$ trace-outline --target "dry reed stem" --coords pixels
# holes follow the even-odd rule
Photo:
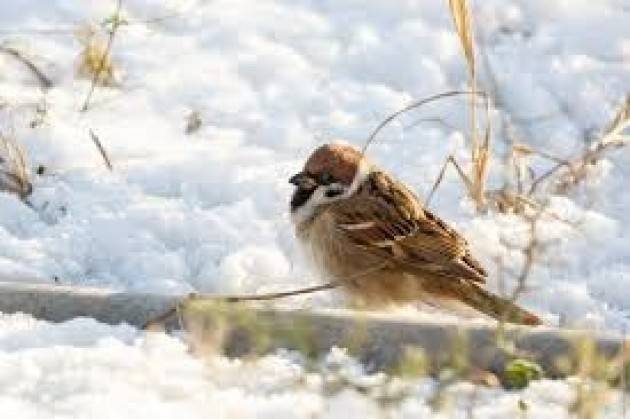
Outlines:
[[[149,320],[142,328],[145,329],[151,329],[159,325],[163,325],[166,321],[180,310],[184,306],[188,303],[196,301],[210,301],[230,303],[235,303],[247,301],[266,301],[306,294],[332,289],[339,285],[335,282],[330,282],[323,284],[289,291],[265,293],[261,294],[244,294],[236,295],[200,294],[192,293],[176,303],[174,307],[168,310],[162,314]]]
[[[143,327],[143,329],[150,328],[162,324],[172,316],[181,306],[185,306],[188,303],[196,301],[209,301],[231,303],[235,303],[247,301],[267,301],[299,295],[303,295],[335,288],[339,286],[341,282],[335,281],[331,281],[324,284],[287,291],[265,293],[261,294],[220,295],[214,294],[200,294],[192,293],[174,305],[175,306],[164,313],[148,321]],[[366,275],[384,268],[388,264],[382,263],[373,266],[345,279],[345,281],[360,280],[362,276]]]
[[[0,131],[0,162],[3,166],[0,170],[0,190],[8,191],[17,195],[23,200],[32,192],[32,184],[31,184],[24,151],[22,147],[16,142],[12,136],[3,135]]]
[[[449,7],[458,36],[460,40],[469,69],[471,78],[474,78],[475,72],[475,60],[473,34],[472,27],[472,23],[469,6],[466,0],[449,0]]]
[[[473,97],[473,101],[478,96],[482,97],[487,105],[487,97],[485,93],[477,91],[476,92],[455,90],[456,91],[450,91],[437,94],[415,101],[393,113],[380,122],[368,137],[361,151],[362,154],[365,154],[368,148],[375,139],[378,133],[385,127],[399,116],[412,110],[417,109],[429,103],[446,98],[456,96],[469,95]]]
[[[120,26],[125,23],[121,15],[122,5],[122,0],[118,0],[116,8],[111,20],[112,29],[109,32],[106,44],[104,49],[100,55],[100,60],[93,72],[93,75],[89,91],[80,110],[82,112],[88,111],[89,104],[98,83],[106,66],[109,61],[109,58],[114,39]],[[110,67],[111,69],[111,62]]]
[[[473,187],[472,183],[465,173],[456,160],[453,155],[449,155],[442,166],[438,175],[438,176],[425,200],[425,205],[428,207],[434,195],[442,181],[449,164],[455,168],[460,178],[465,185],[468,191],[471,191]]]
[[[622,134],[630,125],[630,94],[625,99],[624,103],[609,126],[605,129],[601,138],[593,144],[580,156],[569,163],[569,170],[561,175],[557,183],[554,188],[554,192],[562,194],[566,194],[574,187],[586,179],[589,173],[589,169],[602,159],[604,153],[610,149],[622,147],[630,143],[630,136]]]
[[[473,21],[469,4],[466,0],[449,0],[449,8],[457,34],[461,44],[468,68],[471,89],[472,93],[470,104],[471,126],[471,159],[473,163],[473,170],[472,174],[469,178],[472,182],[472,188],[469,192],[471,197],[477,205],[478,210],[484,209],[486,206],[485,198],[486,199],[485,189],[489,166],[490,152],[489,146],[490,142],[490,125],[488,121],[482,140],[480,139],[477,127],[477,119],[476,104],[474,98],[475,92],[477,91],[475,50],[474,33],[472,25]]]
[[[94,131],[90,129],[89,132],[90,137],[94,143],[103,159],[105,163],[105,164],[109,171],[113,171],[113,167],[111,161],[108,156],[99,138],[94,132]]]
[[[17,60],[23,64],[34,74],[38,81],[42,89],[46,90],[52,87],[53,83],[50,78],[46,76],[42,70],[38,68],[30,58],[26,57],[23,53],[18,50],[14,48],[0,45],[0,51],[13,57]]]
[[[90,80],[95,79],[97,84],[103,86],[110,86],[114,85],[115,79],[115,74],[114,65],[112,62],[110,54],[107,49],[106,43],[91,27],[85,30],[90,31],[85,40],[82,40],[83,45],[83,49],[80,54],[76,73],[78,77],[85,78]],[[82,34],[77,35],[82,37]]]
[[[529,188],[528,195],[533,195],[542,184],[557,175],[552,192],[559,194],[567,194],[573,188],[585,180],[588,176],[590,168],[603,158],[604,153],[612,149],[627,146],[630,142],[630,136],[624,134],[624,131],[630,127],[630,94],[625,99],[622,105],[609,125],[604,130],[600,139],[589,146],[582,154],[568,160],[560,159],[545,153],[532,149],[531,153],[556,162],[552,168],[535,179]],[[564,167],[566,170],[561,172]]]

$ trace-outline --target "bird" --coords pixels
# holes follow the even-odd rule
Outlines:
[[[301,171],[290,177],[289,182],[295,186],[290,202],[290,214],[296,237],[321,273],[334,281],[358,306],[375,307],[435,301],[461,303],[497,320],[531,326],[543,324],[539,317],[509,300],[493,293],[484,287],[488,273],[471,253],[469,244],[462,236],[427,208],[411,189],[365,157],[363,152],[348,144],[331,143],[318,146],[308,158]]]

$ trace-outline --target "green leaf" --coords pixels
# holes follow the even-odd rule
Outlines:
[[[515,359],[508,363],[505,368],[504,375],[505,381],[508,387],[521,389],[527,387],[532,380],[536,380],[542,378],[544,374],[542,367],[534,362],[523,359]]]

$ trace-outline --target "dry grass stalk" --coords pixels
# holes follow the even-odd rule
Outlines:
[[[534,202],[525,205],[521,204],[520,212],[516,213],[523,222],[527,228],[527,241],[523,243],[512,243],[507,238],[501,237],[500,242],[503,247],[510,250],[519,252],[523,258],[519,268],[515,270],[507,269],[506,262],[503,256],[497,256],[495,260],[497,268],[497,278],[499,291],[508,300],[513,303],[517,302],[526,292],[530,291],[529,280],[535,266],[540,263],[539,257],[549,252],[549,248],[557,241],[553,239],[542,240],[539,232],[545,228],[541,224],[545,219],[559,221],[575,229],[579,226],[579,222],[572,222],[561,218],[550,209],[548,201],[545,205]],[[507,321],[505,317],[499,321],[495,336],[496,345],[503,350],[506,356],[513,359],[534,360],[531,353],[515,347],[513,339],[506,334]],[[512,289],[508,291],[506,285],[506,278],[508,274],[515,284]],[[513,211],[515,207],[511,207]]]
[[[470,102],[471,126],[471,158],[473,165],[470,181],[469,194],[480,210],[486,208],[486,197],[485,190],[490,158],[491,156],[489,147],[490,139],[490,125],[488,124],[481,139],[477,127],[476,99],[475,94],[477,90],[474,33],[472,26],[471,10],[467,0],[449,0],[449,8],[458,37],[467,63],[472,94]]]
[[[89,134],[91,138],[98,150],[105,163],[105,164],[109,171],[113,171],[113,167],[110,159],[101,142],[99,138],[94,132],[94,131],[90,129]]]
[[[114,76],[114,67],[112,64],[110,55],[114,39],[120,27],[128,23],[122,16],[122,0],[118,0],[115,11],[112,16],[105,20],[104,24],[109,26],[107,30],[107,39],[104,43],[93,35],[89,36],[90,32],[88,32],[88,42],[84,43],[85,47],[80,57],[79,74],[84,71],[87,76],[91,76],[91,84],[88,93],[80,110],[84,112],[88,110],[89,104],[92,96],[98,84],[105,85],[111,85],[115,81]]]
[[[602,158],[605,152],[615,148],[619,148],[627,145],[630,141],[630,135],[623,132],[630,127],[630,94],[625,99],[624,103],[609,126],[604,131],[600,139],[594,143],[579,157],[570,161],[565,172],[561,174],[554,188],[554,193],[566,194],[577,185],[582,182],[588,177],[591,168],[597,164]]]
[[[527,210],[523,209],[522,216],[528,227],[528,240],[525,246],[520,246],[510,243],[503,238],[500,240],[503,246],[512,250],[518,250],[523,256],[523,262],[519,271],[513,274],[516,284],[514,288],[508,293],[506,298],[514,304],[528,288],[527,283],[532,270],[535,264],[537,257],[544,249],[545,244],[541,242],[538,236],[538,223],[545,213],[546,208],[540,207],[532,214],[524,215]],[[521,353],[517,353],[513,350],[513,346],[505,336],[506,318],[503,318],[499,323],[496,336],[497,345],[507,350],[508,354],[513,357],[526,357],[528,354]],[[497,259],[499,287],[504,294],[506,290],[505,277],[506,271],[505,264],[502,258],[498,257]]]
[[[415,101],[393,113],[379,123],[369,136],[361,150],[361,154],[365,154],[368,148],[376,138],[379,132],[398,117],[412,110],[418,109],[427,104],[447,98],[458,96],[479,96],[486,99],[485,93],[481,92],[477,92],[454,90],[456,91],[449,91],[437,94]],[[414,122],[416,125],[423,121],[421,120]]]
[[[182,308],[191,302],[200,301],[212,301],[220,303],[237,303],[247,301],[267,301],[299,295],[312,293],[332,289],[339,285],[334,282],[330,282],[320,285],[282,292],[275,292],[260,294],[226,295],[206,294],[201,294],[191,293],[180,301],[172,308],[160,315],[148,321],[143,327],[143,329],[151,329],[160,328]]]
[[[198,131],[201,127],[203,123],[200,112],[198,111],[191,111],[189,115],[186,118],[185,134],[190,135]]]
[[[463,48],[465,57],[467,61],[472,78],[475,73],[474,38],[472,28],[472,20],[467,0],[449,0],[449,7],[452,18],[461,43]]]
[[[574,158],[562,159],[556,157],[529,147],[526,148],[516,145],[512,152],[517,156],[527,156],[536,155],[556,163],[552,168],[541,175],[533,178],[527,195],[531,197],[535,195],[543,184],[548,183],[552,185],[549,192],[557,194],[565,195],[588,178],[592,168],[604,157],[605,153],[616,148],[624,147],[630,143],[630,134],[625,133],[630,127],[630,95],[628,95],[610,124],[604,129],[600,139],[594,142],[582,153]]]
[[[47,76],[44,73],[34,62],[20,51],[15,48],[2,45],[0,45],[0,52],[2,52],[13,57],[20,62],[33,73],[37,79],[42,89],[46,90],[52,87],[53,83],[51,79]]]
[[[547,210],[545,207],[539,207],[533,214],[523,215],[523,219],[527,222],[528,228],[528,241],[525,247],[520,249],[524,257],[524,261],[520,271],[516,277],[516,286],[512,291],[509,300],[515,303],[523,292],[527,291],[527,282],[538,255],[545,249],[546,244],[541,242],[538,234],[539,222]]]
[[[27,166],[24,149],[15,141],[13,136],[0,132],[0,190],[16,194],[22,200],[29,196],[32,191],[32,185],[30,181],[30,175]]]
[[[477,210],[482,211],[488,208],[487,198],[488,194],[485,188],[490,154],[489,150],[490,128],[488,123],[485,131],[483,144],[473,148],[473,171],[469,176],[451,154],[447,157],[432,188],[425,201],[425,205],[429,205],[432,197],[443,179],[446,170],[450,165],[455,169],[465,185],[469,195],[477,205]],[[486,119],[489,120],[489,104],[486,93],[479,91],[448,91],[421,99],[410,104],[395,112],[380,122],[367,139],[361,151],[363,155],[381,130],[391,122],[401,115],[435,101],[455,96],[466,95],[472,97],[473,103],[478,96],[484,99],[486,115]],[[443,120],[438,118],[416,120],[411,126],[428,121],[444,124]]]
[[[468,68],[471,88],[470,94],[471,138],[471,152],[472,170],[468,175],[452,155],[448,156],[444,163],[434,184],[425,201],[428,205],[442,180],[446,170],[450,165],[454,168],[465,185],[469,196],[475,204],[478,211],[484,211],[488,209],[490,196],[486,190],[486,185],[491,154],[490,147],[491,130],[489,120],[489,101],[486,94],[477,90],[476,79],[476,70],[474,40],[474,34],[472,28],[472,21],[469,4],[466,0],[449,0],[449,8],[457,34],[461,44]],[[482,96],[484,100],[487,124],[481,139],[477,127],[477,96]]]
[[[426,200],[428,205],[442,180],[447,166],[452,166],[464,184],[470,196],[477,204],[477,210],[486,210],[491,208],[501,213],[525,214],[527,210],[539,210],[542,205],[538,196],[539,189],[544,184],[552,185],[545,191],[552,194],[565,195],[587,179],[595,165],[611,150],[626,146],[630,143],[630,136],[627,132],[630,127],[630,95],[628,95],[613,120],[602,133],[601,137],[578,156],[567,159],[562,159],[522,143],[513,143],[507,164],[512,166],[510,173],[514,175],[515,190],[507,184],[499,190],[486,190],[482,188],[479,175],[487,168],[489,154],[473,163],[473,173],[470,177],[452,155],[447,157]],[[537,176],[527,162],[533,155],[555,163],[553,167],[544,173]],[[476,194],[483,194],[483,201],[476,199]],[[486,147],[481,147],[482,152],[489,153]]]
[[[112,86],[115,81],[115,69],[111,57],[110,52],[107,47],[107,43],[94,28],[90,27],[80,28],[77,37],[82,45],[82,50],[79,56],[76,72],[77,76],[91,80],[95,80],[95,84],[103,86]]]

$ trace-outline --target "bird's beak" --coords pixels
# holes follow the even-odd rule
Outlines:
[[[317,185],[313,178],[306,173],[300,172],[290,177],[289,182],[290,183],[297,186],[301,188],[307,189],[312,188]]]

